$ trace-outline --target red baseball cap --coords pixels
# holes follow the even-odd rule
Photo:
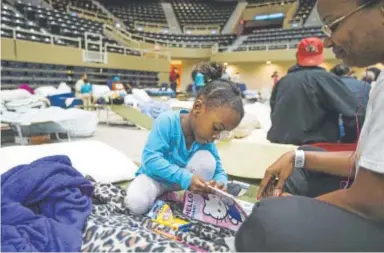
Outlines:
[[[323,41],[320,39],[316,37],[308,37],[310,38],[305,38],[301,40],[298,46],[297,55],[297,60],[299,65],[302,66],[317,66],[324,62],[323,49]]]

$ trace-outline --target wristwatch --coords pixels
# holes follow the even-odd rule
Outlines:
[[[294,166],[296,168],[304,168],[305,162],[305,152],[302,150],[297,150],[295,151]]]

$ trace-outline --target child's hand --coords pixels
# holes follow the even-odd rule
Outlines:
[[[196,175],[193,175],[190,187],[189,189],[193,192],[207,192],[208,190],[207,184],[203,179]]]
[[[216,188],[220,190],[224,190],[225,185],[224,184],[224,183],[213,181],[215,180],[210,180],[208,184],[212,187]]]

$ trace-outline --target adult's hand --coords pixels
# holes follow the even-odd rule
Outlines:
[[[295,152],[291,151],[284,154],[266,170],[264,177],[262,181],[257,195],[257,199],[261,199],[262,197],[266,197],[273,194],[274,197],[278,197],[282,195],[282,190],[286,181],[293,171],[294,167],[294,162]],[[275,179],[277,179],[277,183],[272,190],[270,188]]]

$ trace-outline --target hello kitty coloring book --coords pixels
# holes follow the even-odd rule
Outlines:
[[[183,213],[187,216],[193,219],[212,224],[222,227],[237,231],[248,215],[234,197],[228,194],[218,190],[213,193],[202,194],[198,194],[187,191],[185,192],[183,204]]]

